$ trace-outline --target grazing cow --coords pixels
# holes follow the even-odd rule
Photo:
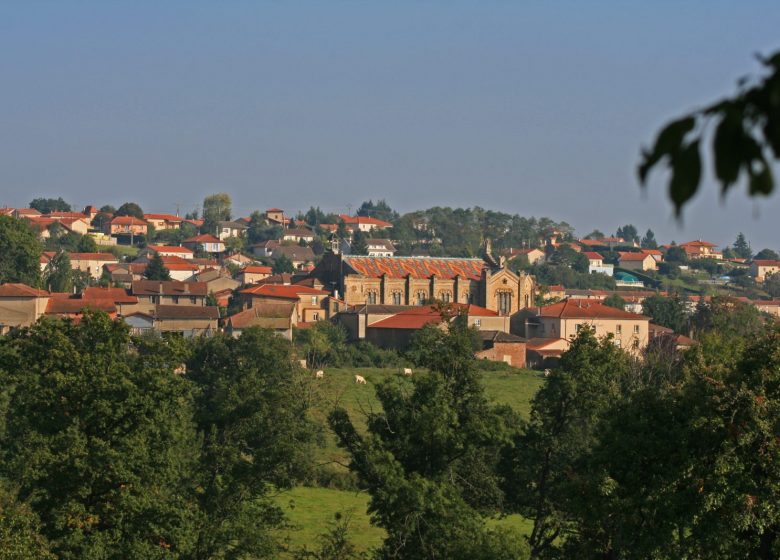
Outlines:
[[[300,367],[305,368],[303,369],[307,368],[307,361],[304,359],[300,360],[299,359],[299,363]]]
[[[365,384],[367,383],[365,378],[363,376],[359,375],[355,375],[355,383],[358,384]]]
[[[324,377],[324,371],[322,370],[318,370],[315,374],[315,378],[318,379],[323,379]]]
[[[551,370],[549,369],[544,369],[544,376],[547,377],[551,374]]]
[[[408,376],[412,376],[413,374],[413,372],[411,368],[404,368],[403,371],[403,375]]]

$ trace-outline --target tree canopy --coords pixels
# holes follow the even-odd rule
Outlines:
[[[143,220],[144,218],[144,213],[140,206],[136,203],[132,202],[125,202],[115,211],[114,216],[131,216]]]
[[[68,212],[72,211],[71,205],[64,201],[62,197],[55,198],[35,198],[29,203],[29,207],[37,210],[43,214],[48,214],[54,212]]]
[[[41,275],[40,262],[42,247],[33,231],[25,221],[8,216],[0,216],[0,283],[23,283],[35,287],[40,286]]]

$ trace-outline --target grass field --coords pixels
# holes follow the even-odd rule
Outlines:
[[[293,527],[282,535],[293,549],[307,545],[316,546],[317,536],[325,532],[337,512],[350,516],[350,536],[360,550],[366,550],[380,545],[384,531],[370,525],[366,509],[369,499],[366,493],[328,488],[299,487],[277,496],[277,502],[284,511]],[[365,429],[365,413],[381,409],[374,392],[374,386],[382,380],[400,373],[395,369],[349,368],[324,370],[325,378],[312,383],[313,417],[325,427],[327,414],[336,406],[345,408],[359,429]],[[510,405],[525,418],[529,412],[531,399],[543,382],[543,376],[537,371],[509,369],[483,372],[483,379],[486,393],[498,403]],[[318,452],[317,462],[327,469],[345,472],[346,456],[336,445],[334,436],[326,428],[325,447]],[[530,527],[527,521],[518,516],[504,518],[489,521],[493,525],[504,525],[513,527],[522,532],[528,532]],[[356,374],[362,375],[367,380],[367,385],[357,385],[353,379]]]

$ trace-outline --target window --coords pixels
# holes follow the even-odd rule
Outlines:
[[[311,304],[313,305],[317,305],[318,303],[318,296],[312,296],[311,299]]]
[[[496,295],[498,307],[498,311],[500,315],[507,315],[511,314],[512,310],[512,292],[508,291],[498,291]]]
[[[393,305],[401,305],[401,293],[397,291],[392,293],[392,301]]]
[[[370,304],[376,304],[376,292],[373,291],[369,291],[367,295],[367,303]]]
[[[443,291],[439,293],[439,299],[443,302],[448,304],[451,300],[451,293],[447,291]]]
[[[172,303],[174,304],[178,304],[179,302],[179,297],[177,296],[172,296]]]
[[[639,334],[640,330],[640,326],[637,324],[638,325],[634,325],[633,330],[634,334]]]
[[[578,323],[576,324],[575,325],[575,330],[578,334],[579,333],[582,327],[582,325]]]
[[[481,319],[475,319],[474,324],[477,327],[481,327]]]
[[[622,342],[621,339],[617,339],[617,337],[614,341],[615,346],[620,347],[622,346]]]
[[[195,296],[191,296],[190,299],[190,303],[194,305],[195,304],[197,303],[197,298]]]
[[[319,314],[320,313],[316,312],[312,314],[312,320],[314,321],[318,321],[319,319]]]
[[[618,324],[617,326],[616,324],[616,334],[622,334],[622,325]]]
[[[416,297],[417,305],[423,305],[425,302],[426,297],[426,293],[422,291],[418,292],[417,291]]]
[[[151,296],[150,299],[152,304],[156,304],[159,303],[159,296],[153,295],[155,296]]]

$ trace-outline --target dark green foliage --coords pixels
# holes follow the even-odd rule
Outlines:
[[[595,229],[584,237],[584,239],[602,239],[606,237],[606,235],[601,231],[597,229]]]
[[[759,312],[755,306],[730,297],[716,296],[707,301],[702,298],[691,319],[692,327],[697,333],[716,332],[723,337],[730,338],[736,341],[749,339],[757,335],[763,327]]]
[[[273,261],[272,270],[273,274],[289,273],[293,273],[295,270],[293,263],[287,256],[282,254],[277,258]]]
[[[27,504],[19,501],[15,492],[11,491],[5,484],[0,484],[0,560],[51,560],[55,559],[46,540],[40,533],[40,523],[38,517]]]
[[[616,232],[616,237],[622,238],[628,243],[639,243],[640,239],[636,227],[630,224],[618,228]]]
[[[127,326],[104,315],[87,313],[79,324],[45,319],[0,341],[0,385],[9,399],[5,417],[6,428],[2,436],[2,475],[18,484],[20,499],[27,501],[41,519],[42,530],[59,558],[155,559],[175,558],[191,549],[191,524],[194,513],[187,505],[188,485],[196,439],[192,424],[188,383],[174,374],[161,355],[151,362],[131,351]]]
[[[378,386],[376,391],[384,411],[368,414],[368,435],[362,436],[356,431],[346,411],[337,409],[328,417],[342,447],[351,455],[350,467],[371,494],[369,510],[374,521],[388,532],[378,558],[418,559],[441,558],[463,559],[482,558],[527,558],[523,542],[486,529],[484,516],[502,510],[504,499],[496,469],[501,449],[509,440],[516,426],[514,415],[507,409],[491,405],[486,399],[474,368],[472,335],[462,321],[455,321],[442,343],[443,355],[430,356],[426,366],[443,368],[411,379],[396,377]]]
[[[23,283],[35,287],[39,287],[41,278],[40,269],[40,258],[43,250],[40,243],[25,221],[7,216],[0,216],[0,283]]]
[[[648,229],[645,235],[642,239],[640,243],[642,248],[651,249],[657,249],[658,245],[653,231],[650,229]]]
[[[675,207],[675,212],[679,217],[683,207],[698,190],[702,172],[700,147],[708,130],[712,130],[712,158],[715,175],[721,185],[721,193],[725,195],[741,178],[745,179],[749,196],[766,195],[773,193],[774,185],[770,162],[780,157],[780,57],[779,51],[767,58],[759,57],[768,74],[758,81],[741,80],[738,93],[733,97],[722,100],[667,124],[659,133],[652,149],[643,149],[641,162],[638,168],[640,182],[644,187],[649,172],[661,162],[672,170],[669,185],[669,196]],[[718,123],[713,126],[704,126],[713,121]]]
[[[673,246],[668,248],[666,252],[664,257],[667,262],[674,263],[687,263],[688,259],[684,249],[678,246]]]
[[[196,559],[277,557],[278,546],[270,530],[283,524],[282,512],[270,500],[269,495],[275,488],[287,488],[305,476],[309,466],[310,448],[315,432],[307,417],[308,398],[302,375],[293,364],[290,344],[269,330],[247,329],[238,340],[222,335],[199,342],[188,364],[188,377],[195,385],[195,425],[204,438],[199,461],[199,485],[198,502],[203,515],[196,530]]]
[[[763,288],[771,297],[776,298],[780,298],[780,274],[775,274],[768,276],[765,280]]]
[[[764,248],[756,254],[753,258],[755,260],[780,260],[780,255],[776,251],[766,248]]]
[[[622,297],[617,294],[612,294],[603,299],[603,304],[607,306],[622,310],[624,310],[626,302]]]
[[[144,272],[144,277],[148,280],[152,280],[167,281],[171,279],[169,270],[165,266],[162,257],[156,251],[150,259]]]
[[[366,255],[368,250],[367,246],[366,235],[359,229],[355,229],[353,234],[351,243],[350,248],[350,253],[354,255]]]
[[[347,228],[346,223],[343,219],[340,219],[338,223],[336,234],[339,239],[349,239],[349,232]]]
[[[202,214],[204,223],[201,229],[202,233],[215,234],[215,230],[219,221],[229,221],[232,217],[232,201],[230,195],[226,193],[218,193],[204,197]]]
[[[318,537],[319,545],[319,549],[311,550],[307,547],[293,553],[294,560],[359,560],[365,556],[358,553],[355,546],[349,539],[349,516],[342,516],[342,513],[337,512],[327,531]]]
[[[126,202],[119,207],[114,214],[116,216],[131,216],[143,220],[144,218],[144,212],[138,204],[131,202]]]
[[[71,206],[60,197],[56,199],[52,198],[38,198],[34,199],[29,203],[29,207],[37,210],[43,214],[48,214],[54,212],[71,212],[72,210]]]
[[[363,202],[357,211],[357,215],[360,216],[370,217],[391,223],[394,223],[399,217],[398,213],[393,210],[383,198],[375,203],[371,200]]]
[[[732,247],[733,252],[737,257],[745,259],[750,259],[752,256],[752,252],[744,234],[740,232],[737,237]]]
[[[352,344],[347,342],[347,333],[341,325],[327,321],[320,321],[308,329],[294,329],[293,339],[298,355],[306,359],[309,368],[320,368],[325,366],[336,367],[399,367],[407,364],[406,360],[402,359],[397,352],[380,348],[366,341],[362,341]]]
[[[548,262],[553,265],[564,266],[570,267],[577,272],[587,274],[589,266],[589,260],[584,254],[573,249],[568,245],[559,245],[551,254],[548,258]]]
[[[45,289],[51,292],[71,292],[73,287],[73,273],[70,259],[67,253],[60,251],[49,260],[43,273],[43,285]]]
[[[544,285],[562,285],[567,288],[576,289],[603,289],[614,290],[616,286],[614,278],[603,274],[590,274],[578,272],[568,267],[562,266],[556,266],[548,264],[536,264],[530,267],[529,272],[535,276],[538,282]]]
[[[721,273],[723,264],[720,260],[712,258],[704,258],[700,259],[694,259],[688,262],[690,269],[703,270],[711,275],[715,275]]]
[[[678,296],[667,297],[655,295],[645,298],[642,304],[642,310],[643,314],[651,318],[651,322],[672,329],[679,334],[686,334],[689,329],[688,323],[687,306],[686,300]]]
[[[98,246],[93,237],[89,235],[82,235],[79,239],[76,248],[75,252],[84,253],[94,253],[99,252]]]
[[[255,210],[250,216],[250,220],[249,227],[247,231],[247,239],[250,245],[273,239],[279,239],[283,232],[282,228],[278,226],[273,226],[268,224],[263,214]]]

